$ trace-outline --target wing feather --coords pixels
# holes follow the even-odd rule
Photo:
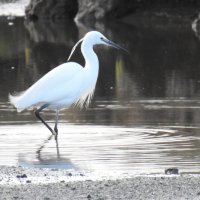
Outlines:
[[[77,94],[80,90],[81,85],[84,77],[83,76],[83,67],[77,63],[69,62],[70,63],[65,63],[61,65],[60,65],[49,72],[29,88],[21,94],[17,95],[18,96],[13,95],[9,95],[10,102],[20,111],[29,107],[37,105],[43,103],[50,103],[50,104],[61,99],[66,98],[73,99]]]

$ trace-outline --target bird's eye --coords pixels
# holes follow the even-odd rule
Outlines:
[[[103,40],[103,37],[102,37],[99,39]]]

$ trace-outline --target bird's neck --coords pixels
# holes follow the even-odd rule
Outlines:
[[[88,70],[97,70],[98,72],[99,64],[98,58],[97,56],[93,49],[93,45],[86,41],[83,41],[82,46],[81,44],[81,49],[83,56],[85,60],[85,69]]]

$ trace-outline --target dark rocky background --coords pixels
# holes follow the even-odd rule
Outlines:
[[[65,0],[31,0],[30,4],[26,9],[26,17],[36,19],[44,18],[59,19],[64,18],[71,19],[75,19],[82,22],[91,21],[113,19],[124,19],[131,21],[131,16],[136,15],[140,13],[144,14],[153,13],[158,16],[164,17],[177,16],[185,16],[191,18],[195,16],[199,13],[200,9],[200,0],[127,0],[125,1],[119,0]]]
[[[31,0],[31,1],[27,8],[26,9],[26,14],[29,18],[34,19],[42,18],[59,19],[63,18],[72,19],[74,18],[78,11],[78,2],[73,0]]]

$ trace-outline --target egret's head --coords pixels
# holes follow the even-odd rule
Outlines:
[[[114,47],[118,49],[121,49],[127,52],[129,52],[126,49],[111,41],[107,39],[104,35],[97,31],[91,31],[89,32],[81,39],[76,43],[72,49],[72,50],[68,58],[68,60],[70,59],[77,46],[80,44],[78,43],[85,42],[85,44],[92,46],[98,44],[102,44]]]
[[[108,40],[104,35],[97,31],[91,31],[89,32],[85,35],[83,39],[86,40],[87,40],[87,42],[93,45],[104,44],[106,43],[102,40]]]
[[[87,33],[83,39],[85,39],[90,42],[90,44],[94,45],[97,44],[103,44],[109,46],[116,47],[114,48],[125,50],[123,51],[129,52],[126,49],[111,41],[104,36],[104,35],[97,31],[91,31]]]

